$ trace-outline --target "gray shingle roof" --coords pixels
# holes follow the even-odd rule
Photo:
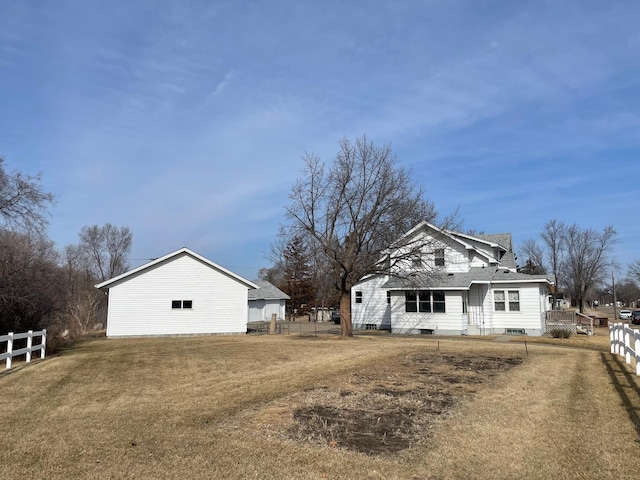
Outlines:
[[[434,275],[434,273],[418,274],[413,275],[408,278],[391,277],[386,283],[382,285],[382,288],[392,290],[419,289],[417,288],[452,290],[468,289],[472,284],[477,283],[550,283],[549,278],[544,275],[530,275],[511,271],[504,268],[497,269],[493,267],[482,268],[474,267],[469,272]]]
[[[498,234],[482,234],[476,235],[477,238],[498,244],[505,248],[507,251],[501,259],[500,258],[501,265],[507,268],[516,268],[515,256],[513,250],[511,233],[500,233]]]
[[[248,291],[248,300],[289,300],[290,298],[287,294],[283,292],[279,289],[269,282],[264,280],[254,280],[253,283],[259,286],[259,288]]]

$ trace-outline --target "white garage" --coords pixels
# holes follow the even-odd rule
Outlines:
[[[248,314],[248,292],[259,287],[255,284],[186,248],[178,250],[95,286],[108,294],[107,337],[129,336],[220,334],[245,333]]]

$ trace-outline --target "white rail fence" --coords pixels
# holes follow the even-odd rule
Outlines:
[[[640,376],[640,331],[631,328],[627,325],[622,323],[617,323],[609,326],[611,353],[624,356],[626,364],[631,364],[631,359],[635,359],[635,371],[636,375]]]
[[[26,362],[31,362],[32,354],[34,352],[40,351],[40,358],[45,358],[46,340],[46,329],[39,331],[29,331],[25,333],[15,333],[11,332],[6,335],[0,336],[0,352],[5,350],[1,348],[3,343],[7,344],[6,349],[6,353],[0,353],[0,362],[1,361],[6,359],[6,369],[10,369],[12,365],[12,358],[22,355],[26,355]],[[14,341],[25,339],[27,340],[26,348],[14,349]],[[36,345],[33,344],[34,337],[41,337],[41,343]]]

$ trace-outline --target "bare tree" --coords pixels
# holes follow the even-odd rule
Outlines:
[[[4,167],[4,159],[0,158],[0,216],[6,224],[12,227],[20,227],[26,229],[40,229],[47,224],[46,216],[47,208],[54,200],[53,195],[43,191],[40,182],[41,178],[40,174],[33,176],[26,175],[20,172],[7,173]]]
[[[129,268],[127,260],[131,247],[132,241],[132,235],[128,227],[116,227],[108,223],[103,226],[96,225],[83,227],[79,233],[80,241],[80,245],[88,259],[92,272],[101,282],[125,272]]]
[[[554,296],[553,309],[557,308],[558,289],[560,284],[564,251],[564,235],[566,228],[563,222],[554,219],[547,222],[544,226],[541,235],[542,240],[546,246],[547,260],[549,268],[554,280]]]
[[[320,158],[312,154],[305,154],[303,176],[293,187],[287,209],[287,216],[290,222],[285,232],[291,237],[303,236],[314,250],[325,258],[330,268],[332,277],[340,294],[341,331],[343,336],[352,336],[352,329],[350,309],[350,293],[352,285],[365,275],[380,272],[385,266],[380,262],[384,252],[394,241],[420,221],[435,219],[436,215],[433,204],[423,200],[423,191],[415,186],[409,171],[400,167],[389,145],[377,147],[364,136],[353,143],[346,139],[339,141],[339,151],[331,167],[327,169]]]
[[[624,306],[630,306],[633,302],[637,302],[640,297],[640,289],[636,282],[633,279],[627,278],[617,283],[616,288],[616,293],[617,299],[621,301]]]
[[[582,313],[585,300],[589,291],[605,278],[611,265],[609,254],[616,240],[616,231],[610,226],[599,232],[589,228],[583,230],[575,224],[565,228],[562,237],[566,250],[566,259],[564,269],[566,281],[576,301],[580,311]]]
[[[54,314],[62,310],[65,296],[62,278],[57,263],[58,257],[52,242],[44,236],[32,231],[24,233],[0,229],[0,335],[12,331],[24,331],[44,327]]]
[[[640,285],[640,260],[636,260],[636,261],[628,265],[628,277],[633,280]]]
[[[545,253],[541,246],[534,240],[526,240],[520,248],[521,256],[526,257],[525,266],[520,270],[524,273],[533,274],[546,274],[545,261]]]

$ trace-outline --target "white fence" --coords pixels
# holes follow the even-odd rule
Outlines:
[[[635,362],[635,369],[636,375],[640,376],[640,331],[631,328],[627,325],[622,323],[617,323],[609,326],[610,338],[610,343],[611,353],[625,356],[625,360],[627,364],[631,364],[631,359],[634,358]]]
[[[26,355],[26,362],[31,362],[32,352],[40,351],[40,358],[45,358],[46,338],[46,328],[41,331],[29,331],[25,333],[20,333],[16,334],[11,332],[6,335],[0,336],[0,344],[7,342],[6,353],[0,353],[0,361],[6,359],[6,369],[10,369],[12,365],[12,358],[21,355]],[[14,351],[14,342],[21,339],[27,339],[27,345],[25,348],[15,349]],[[41,343],[37,345],[33,345],[33,337],[41,337]],[[3,351],[0,347],[0,352]]]

